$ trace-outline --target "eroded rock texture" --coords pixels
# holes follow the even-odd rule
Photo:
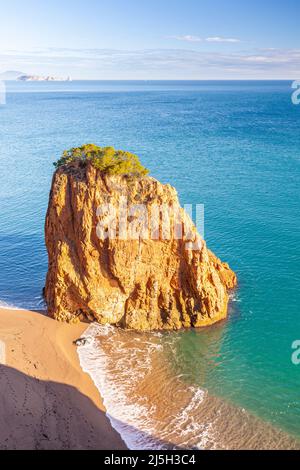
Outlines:
[[[54,176],[46,222],[46,242],[49,258],[49,267],[45,290],[45,297],[50,315],[60,321],[74,322],[84,318],[104,324],[108,323],[130,329],[149,330],[207,326],[226,318],[228,307],[228,291],[237,285],[236,277],[227,264],[223,263],[207,249],[205,242],[199,236],[192,222],[180,207],[176,190],[149,177],[133,180],[127,178],[103,175],[91,165],[83,168],[76,164],[58,169]],[[124,240],[124,230],[116,228],[116,240],[111,236],[105,239],[105,225],[108,221],[104,207],[108,204],[116,208],[117,221],[127,219],[129,233],[132,239]],[[165,231],[165,222],[161,222],[160,231],[153,221],[153,215],[157,207],[171,208],[169,219],[171,228],[168,235]],[[146,240],[147,230],[137,209],[128,213],[124,212],[124,203],[127,199],[129,205],[142,205],[141,213],[149,215],[149,236]],[[178,214],[185,221],[184,230],[185,237],[178,239]],[[115,222],[111,219],[109,227],[115,229]],[[104,231],[99,231],[100,222]],[[177,226],[177,231],[175,236],[175,219]],[[139,235],[132,238],[133,233]]]

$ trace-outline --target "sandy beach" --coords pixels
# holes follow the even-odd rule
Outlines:
[[[99,393],[88,375],[82,371],[73,341],[82,335],[86,328],[86,324],[72,325],[61,324],[39,313],[24,311],[0,309],[0,340],[6,355],[1,354],[0,375],[1,398],[0,405],[0,449],[14,450],[81,449],[118,450],[126,449],[125,444],[111,426],[107,417]]]

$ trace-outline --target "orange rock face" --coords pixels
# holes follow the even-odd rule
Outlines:
[[[211,325],[226,318],[228,309],[228,291],[237,285],[236,275],[209,251],[197,231],[193,223],[180,207],[176,190],[149,177],[132,180],[124,177],[103,175],[91,165],[84,168],[74,165],[58,169],[54,176],[46,222],[46,242],[49,259],[49,267],[45,290],[45,297],[50,315],[60,321],[74,322],[85,318],[89,320],[136,330],[174,330],[186,327],[201,327]],[[157,207],[161,211],[157,220]],[[179,236],[181,227],[183,236]]]

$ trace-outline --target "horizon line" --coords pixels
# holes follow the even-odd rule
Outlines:
[[[163,81],[170,82],[198,82],[217,81],[221,82],[230,81],[286,81],[293,81],[297,79],[294,77],[292,78],[228,78],[218,79],[212,78],[190,79],[169,79],[165,78],[159,79],[115,79],[106,78],[108,79],[98,78],[84,78],[72,79],[71,81],[65,80],[55,81],[35,81],[21,82],[15,79],[5,79],[1,81],[7,82],[30,83],[70,83],[84,81],[100,81],[105,82],[109,81],[124,82],[159,82]],[[0,75],[0,82],[1,80],[1,73]]]

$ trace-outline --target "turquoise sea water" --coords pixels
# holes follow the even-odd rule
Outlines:
[[[7,83],[7,105],[0,107],[0,146],[1,172],[0,201],[0,302],[19,307],[40,308],[42,304],[41,294],[47,268],[47,259],[43,238],[43,227],[53,169],[52,164],[64,149],[91,141],[103,146],[110,145],[137,153],[154,177],[176,186],[182,203],[205,204],[206,212],[205,230],[208,245],[223,260],[228,262],[239,276],[239,288],[234,295],[229,320],[208,330],[179,332],[169,361],[176,374],[183,374],[186,386],[197,386],[242,408],[300,438],[300,368],[291,363],[292,342],[300,338],[299,286],[300,236],[300,107],[291,103],[291,82],[85,82],[63,83],[12,83]]]

